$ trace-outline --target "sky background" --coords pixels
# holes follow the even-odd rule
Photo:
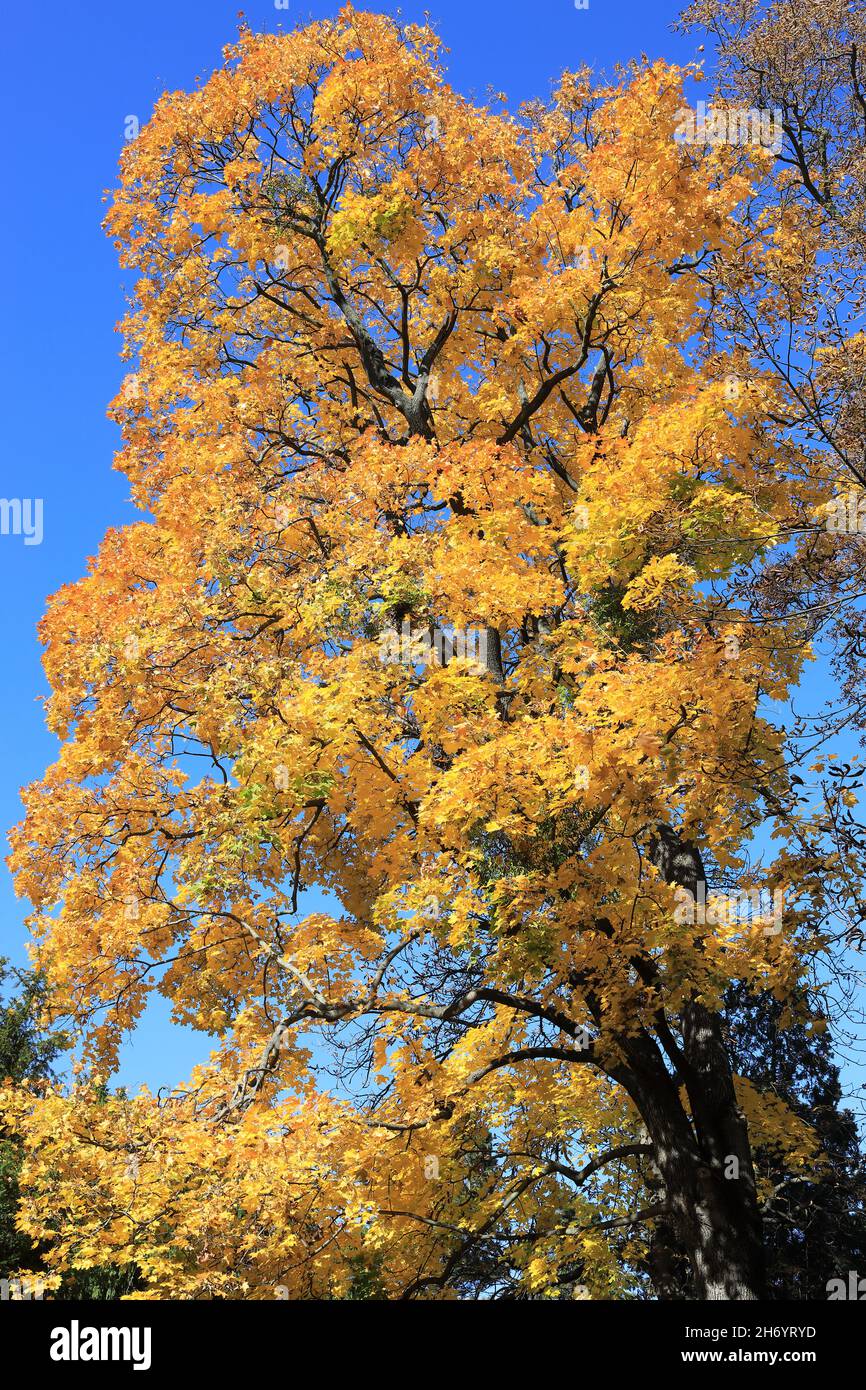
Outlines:
[[[0,254],[6,267],[2,375],[6,446],[0,474],[0,497],[44,498],[44,539],[28,547],[21,536],[0,536],[0,630],[3,634],[0,685],[0,825],[5,830],[21,818],[20,787],[38,778],[56,754],[56,742],[45,728],[40,698],[46,691],[36,628],[50,594],[81,576],[107,528],[134,520],[127,482],[111,466],[119,435],[104,413],[124,374],[115,327],[124,310],[124,289],[113,247],[101,230],[104,190],[113,186],[129,117],[144,124],[163,90],[188,89],[220,65],[222,47],[238,37],[238,0],[149,0],[136,4],[105,0],[50,5],[19,0],[5,15],[4,130],[18,133],[4,147],[5,216],[0,220]],[[547,92],[560,71],[587,63],[603,70],[642,54],[683,62],[693,59],[701,36],[683,37],[670,30],[679,8],[675,1],[590,0],[588,9],[577,9],[572,0],[435,0],[397,5],[381,2],[367,6],[414,22],[428,12],[446,44],[449,81],[463,94],[483,99],[489,88],[506,93],[512,105]],[[167,1005],[158,999],[125,1050],[119,1081],[136,1089],[144,1080],[153,1088],[175,1084],[207,1053],[207,1038],[170,1025]],[[273,31],[334,13],[338,4],[250,0],[242,12],[255,31]],[[0,953],[25,963],[24,904],[17,901],[6,866],[0,868]]]

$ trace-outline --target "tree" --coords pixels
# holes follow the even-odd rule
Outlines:
[[[863,1265],[866,1252],[866,1168],[855,1121],[850,1111],[839,1107],[842,1091],[828,1031],[815,1035],[803,1026],[780,1027],[783,1005],[770,996],[750,997],[740,984],[730,989],[725,1011],[727,1030],[737,1071],[755,1084],[769,1088],[815,1130],[820,1140],[821,1161],[811,1170],[792,1178],[772,1149],[756,1155],[756,1165],[775,1186],[763,1212],[769,1288],[774,1298],[820,1300],[826,1298],[829,1281]]]
[[[842,1092],[829,1032],[815,1034],[802,1025],[782,1026],[783,1004],[769,994],[752,995],[737,981],[727,992],[724,1013],[725,1034],[736,1073],[775,1096],[810,1126],[817,1140],[816,1159],[794,1176],[773,1143],[754,1151],[754,1165],[767,1195],[762,1210],[768,1293],[771,1298],[824,1300],[832,1281],[862,1267],[866,1244],[866,1171],[856,1123],[850,1111],[839,1108]],[[646,1261],[649,1296],[680,1299],[689,1297],[688,1261],[669,1223],[656,1222]]]
[[[0,958],[0,986],[5,986],[10,977],[18,986],[18,992],[10,998],[0,997],[0,1079],[19,1087],[48,1077],[64,1042],[60,1034],[44,1035],[37,1030],[35,1019],[44,1002],[44,985],[33,972],[12,970],[5,958]],[[29,1240],[16,1229],[15,1222],[18,1206],[18,1171],[20,1163],[20,1146],[13,1137],[0,1128],[0,1279],[10,1279],[20,1272],[40,1270],[38,1253]]]
[[[749,363],[782,387],[782,401],[772,418],[785,437],[810,454],[809,471],[825,480],[830,493],[820,505],[803,504],[799,523],[768,564],[746,571],[733,588],[755,621],[784,622],[792,644],[825,657],[825,704],[801,696],[789,722],[790,800],[778,809],[801,868],[824,879],[823,903],[814,903],[829,948],[814,983],[834,986],[822,1007],[837,1018],[838,1032],[862,1036],[863,1012],[857,1008],[856,957],[864,941],[863,856],[866,834],[858,804],[863,782],[862,748],[866,723],[866,693],[863,682],[864,620],[862,589],[866,526],[866,368],[863,325],[866,182],[866,20],[862,6],[843,0],[773,1],[692,0],[682,27],[705,29],[717,44],[714,107],[731,120],[758,108],[773,115],[773,153],[741,208],[742,240],[737,256],[707,266],[705,291],[715,307],[706,322],[709,347],[735,364]]]
[[[17,1228],[21,1208],[20,1173],[24,1153],[19,1138],[0,1128],[0,1278],[19,1288],[24,1297],[43,1297],[49,1288],[55,1288],[55,1297],[77,1299],[112,1299],[135,1288],[135,1269],[106,1266],[85,1271],[70,1269],[61,1280],[52,1275],[44,1260],[44,1249]],[[0,1076],[8,1085],[32,1087],[38,1091],[56,1078],[55,1064],[70,1042],[62,1032],[45,1030],[39,1026],[48,1002],[45,982],[35,971],[15,969],[0,957],[0,984],[13,979],[18,990],[0,1004]]]
[[[752,1156],[771,1144],[788,1176],[807,1170],[818,1149],[811,1129],[773,1094],[734,1074],[721,1011],[732,980],[784,1001],[790,1023],[810,1019],[803,983],[825,940],[814,925],[821,875],[795,843],[768,869],[748,869],[747,844],[763,817],[785,819],[793,803],[785,734],[766,709],[795,685],[805,654],[783,625],[737,601],[738,586],[831,490],[824,471],[784,422],[790,387],[756,366],[731,390],[731,361],[714,347],[707,273],[744,276],[742,211],[774,156],[764,147],[682,142],[685,70],[646,62],[601,87],[583,70],[516,115],[470,104],[445,85],[432,31],[351,10],[286,36],[242,36],[198,92],[166,96],[128,151],[107,226],[137,278],[125,336],[133,370],[114,406],[125,440],[118,461],[148,519],[109,533],[86,579],[59,592],[42,627],[59,759],[27,797],[12,856],[56,1009],[84,1031],[85,1067],[71,1094],[8,1091],[5,1110],[24,1141],[25,1221],[57,1267],[136,1263],[151,1294],[201,1297],[332,1297],[373,1286],[387,1297],[473,1296],[494,1256],[503,1297],[639,1293],[652,1229],[662,1221],[686,1256],[693,1297],[752,1300],[765,1292],[761,1203],[770,1196]],[[99,1089],[155,987],[216,1046],[185,1087],[166,1098],[105,1096]],[[783,221],[778,254],[794,255],[799,227]]]

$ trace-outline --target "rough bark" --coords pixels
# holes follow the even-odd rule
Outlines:
[[[711,1300],[752,1300],[766,1296],[762,1226],[746,1121],[737,1101],[731,1067],[720,1018],[694,997],[684,1006],[681,1031],[682,1045],[676,1079],[670,1073],[655,1042],[645,1033],[626,1043],[626,1053],[634,1079],[633,1097],[642,1114],[654,1147],[655,1162],[662,1180],[674,1230],[692,1269],[695,1298]],[[699,852],[667,826],[660,826],[653,847],[654,861],[669,883],[676,883],[697,897],[699,885],[706,883]],[[680,1084],[686,1088],[691,1116],[687,1114],[678,1094]]]

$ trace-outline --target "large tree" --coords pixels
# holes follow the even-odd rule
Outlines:
[[[769,1145],[791,1177],[818,1160],[812,1129],[773,1093],[733,1073],[721,1009],[732,980],[785,1002],[789,1021],[809,1022],[803,981],[826,940],[814,927],[821,888],[814,861],[795,840],[779,868],[749,870],[746,850],[760,820],[787,817],[793,804],[785,735],[767,712],[797,681],[805,646],[741,589],[831,490],[825,461],[788,427],[792,388],[740,346],[732,358],[714,334],[717,285],[750,290],[762,268],[742,213],[766,181],[772,150],[682,139],[685,71],[645,62],[605,87],[582,70],[517,115],[468,103],[445,84],[433,32],[350,10],[284,37],[243,34],[221,70],[192,95],[167,95],[126,155],[108,226],[136,280],[125,332],[132,370],[114,407],[125,440],[118,461],[146,518],[109,534],[87,578],[55,596],[43,628],[59,759],[27,797],[13,856],[55,1008],[81,1028],[84,1067],[71,1093],[7,1096],[27,1149],[25,1219],[59,1266],[133,1262],[156,1295],[439,1297],[488,1289],[491,1258],[505,1295],[634,1293],[659,1222],[684,1254],[692,1297],[749,1300],[765,1294],[761,1203],[772,1196],[751,1155]],[[99,1088],[155,987],[215,1048],[187,1084],[164,1098],[106,1096]],[[777,257],[817,257],[786,212],[774,231]],[[742,902],[757,888],[786,895],[781,910]]]

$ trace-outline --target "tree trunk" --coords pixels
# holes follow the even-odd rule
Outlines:
[[[705,1092],[702,1078],[692,1078],[688,1086],[692,1115],[691,1120],[679,1096],[680,1077],[672,1078],[653,1040],[646,1033],[627,1041],[628,1077],[622,1077],[646,1125],[675,1243],[688,1262],[691,1272],[690,1297],[702,1300],[753,1300],[765,1297],[763,1237],[745,1125],[735,1103],[721,1106],[717,1098]],[[707,1128],[712,1115],[713,1129]]]
[[[766,1297],[763,1234],[747,1126],[736,1097],[730,1062],[719,1017],[693,998],[683,1009],[680,1050],[670,1036],[661,1040],[667,1052],[675,1049],[676,1075],[672,1075],[657,1044],[646,1031],[622,1042],[629,1073],[627,1086],[647,1126],[674,1233],[692,1270],[693,1298],[711,1300],[754,1300]],[[705,883],[703,866],[695,847],[682,841],[671,828],[662,825],[653,847],[653,860],[669,882],[683,886],[697,898],[699,885]],[[679,1099],[682,1085],[688,1094],[690,1116]]]
[[[721,1179],[697,1154],[680,1150],[666,1151],[661,1139],[656,1149],[665,1156],[659,1166],[676,1236],[688,1260],[692,1276],[691,1297],[700,1300],[756,1300],[765,1296],[763,1246],[759,1213],[742,1181]]]

